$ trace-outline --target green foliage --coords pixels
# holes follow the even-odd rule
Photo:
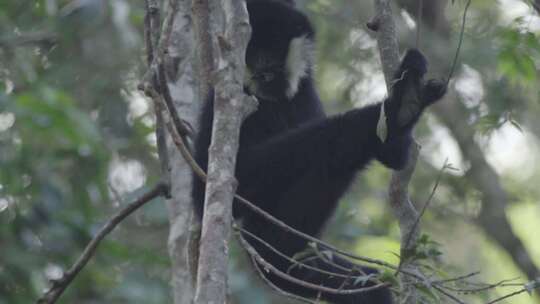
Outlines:
[[[501,44],[498,56],[498,69],[502,74],[510,79],[514,84],[535,85],[538,83],[538,74],[536,65],[533,57],[540,55],[540,45],[539,38],[534,33],[511,28],[501,30],[499,37]],[[515,23],[523,23],[523,19],[518,19]]]
[[[0,171],[0,303],[33,303],[48,285],[48,279],[57,277],[73,263],[91,237],[116,208],[110,189],[115,185],[109,174],[115,159],[128,159],[143,163],[150,181],[158,179],[153,149],[146,139],[153,129],[142,121],[153,113],[145,113],[128,121],[130,96],[120,93],[126,89],[132,90],[126,76],[136,70],[142,46],[129,44],[116,26],[136,27],[141,25],[142,11],[138,4],[127,4],[132,14],[125,20],[111,20],[115,4],[105,7],[103,18],[94,20],[90,29],[84,22],[71,24],[69,32],[59,31],[68,21],[59,17],[60,8],[69,1],[8,1],[0,6]],[[168,282],[169,261],[165,249],[166,232],[162,227],[167,219],[161,203],[144,209],[151,219],[147,220],[139,214],[137,221],[127,221],[115,234],[99,247],[97,255],[68,289],[59,303],[82,303],[86,301],[105,303],[169,303]],[[136,230],[140,223],[145,223],[144,234]],[[41,39],[55,36],[54,45]]]

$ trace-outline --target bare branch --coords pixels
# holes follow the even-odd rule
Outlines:
[[[508,294],[501,297],[495,299],[486,303],[487,304],[493,304],[501,301],[515,296],[525,292],[529,292],[530,291],[526,288],[523,288],[519,290]]]
[[[168,13],[164,22],[164,26],[163,33],[160,38],[158,47],[159,57],[159,63],[163,63],[168,52],[172,32],[175,19],[179,9],[179,0],[169,0],[169,8]]]
[[[409,248],[412,237],[412,232],[416,231],[421,218],[422,218],[425,212],[429,206],[436,192],[440,182],[443,173],[446,168],[447,168],[448,164],[448,159],[446,159],[442,167],[439,172],[432,190],[428,198],[422,208],[420,213],[417,216],[409,235],[407,236],[404,248]]]
[[[453,61],[446,83],[446,87],[448,87],[449,83],[454,72],[457,64],[458,58],[460,53],[464,35],[466,20],[467,13],[472,0],[468,0],[468,1],[464,10],[461,27],[460,35],[458,43],[458,47],[457,47]]]
[[[132,213],[153,199],[165,193],[166,189],[165,185],[160,183],[136,200],[122,208],[118,213],[108,220],[105,224],[91,240],[83,252],[69,270],[65,272],[61,278],[57,280],[53,280],[51,288],[41,297],[37,301],[38,304],[51,304],[56,302],[65,290],[72,282],[78,274],[85,266],[94,255],[97,248],[101,241],[121,222]]]
[[[431,283],[445,283],[457,281],[464,280],[474,276],[476,276],[481,273],[478,271],[476,271],[474,272],[460,276],[453,278],[441,280],[434,281]]]
[[[395,215],[399,222],[401,234],[401,258],[399,270],[403,269],[410,270],[415,273],[420,270],[409,261],[402,258],[407,256],[407,252],[413,249],[416,245],[416,241],[419,235],[419,228],[416,220],[418,217],[417,212],[409,199],[408,192],[408,186],[416,165],[419,149],[418,144],[413,144],[411,148],[409,160],[405,168],[399,171],[394,171],[389,186],[389,194],[390,204]],[[374,0],[375,5],[376,17],[378,24],[377,36],[378,46],[388,91],[390,93],[392,88],[393,76],[399,65],[399,51],[396,31],[391,8],[390,1],[386,0]],[[402,285],[405,289],[403,293],[408,295],[403,303],[417,303],[417,295],[416,291],[412,286],[413,279],[409,277],[404,277]],[[409,106],[406,104],[402,104],[402,110]]]
[[[233,228],[238,231],[248,236],[253,239],[262,244],[276,254],[294,264],[294,266],[303,267],[321,273],[326,274],[330,276],[346,278],[347,279],[356,278],[360,276],[348,275],[344,275],[339,273],[331,272],[317,268],[305,263],[305,260],[296,260],[285,254],[281,252],[265,241],[252,233],[242,228],[237,225],[233,224]],[[350,271],[351,273],[353,269],[345,269],[345,271]],[[319,259],[319,256],[315,257]]]
[[[455,302],[459,304],[467,304],[455,296],[436,285],[433,285],[433,288],[438,291],[442,294],[449,298]]]
[[[160,15],[159,6],[156,0],[145,0],[145,7],[146,11],[144,19],[144,34],[146,50],[147,59],[147,63],[150,68],[154,60],[155,53],[155,49],[157,46],[157,41],[159,40],[160,32]]]
[[[254,268],[261,279],[269,286],[274,290],[280,294],[286,297],[302,302],[313,304],[318,304],[319,302],[318,301],[314,301],[310,299],[298,296],[287,292],[278,287],[265,276],[255,258],[256,257],[251,257],[251,260]]]
[[[356,289],[347,289],[341,290],[327,287],[311,283],[298,279],[287,274],[283,272],[276,268],[261,257],[253,247],[238,233],[238,237],[242,245],[246,250],[251,257],[255,259],[257,263],[261,265],[265,270],[273,273],[277,276],[288,281],[296,284],[303,287],[327,293],[336,294],[346,295],[363,293],[390,286],[390,283],[382,283],[374,285],[369,287],[365,287]]]

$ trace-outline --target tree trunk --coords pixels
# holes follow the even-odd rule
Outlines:
[[[214,115],[212,131],[212,138],[209,150],[208,173],[197,272],[197,283],[194,302],[198,304],[217,303],[227,303],[228,242],[230,235],[232,216],[232,203],[237,183],[235,177],[236,155],[238,150],[240,129],[243,119],[255,109],[255,103],[243,93],[243,80],[245,65],[245,53],[251,33],[247,9],[244,1],[232,0],[213,1],[211,7],[208,0],[194,0],[193,13],[195,24],[200,76],[199,91],[201,96],[210,97],[214,86]],[[214,63],[219,61],[219,67]]]
[[[194,297],[196,270],[196,253],[198,249],[197,239],[199,234],[200,223],[194,215],[191,200],[191,188],[192,178],[191,169],[169,137],[167,143],[170,158],[171,186],[171,193],[172,197],[167,203],[169,212],[170,230],[168,241],[168,247],[171,260],[171,276],[174,304],[191,304]],[[191,21],[191,0],[178,0],[178,11],[175,17],[168,51],[170,60],[165,62],[169,81],[168,85],[177,111],[183,119],[196,128],[196,120],[198,109],[197,85],[194,69],[194,46],[193,31]]]
[[[399,171],[394,171],[389,185],[389,202],[394,215],[399,222],[401,238],[401,257],[400,268],[413,272],[420,272],[415,263],[408,260],[406,253],[415,247],[420,231],[417,220],[418,214],[409,198],[408,190],[408,186],[415,168],[419,152],[418,145],[414,144],[411,147],[410,157],[406,167]],[[399,50],[397,38],[390,1],[386,0],[375,0],[375,11],[376,15],[373,20],[377,35],[378,47],[388,92],[390,92],[393,80],[393,76],[399,65]],[[418,294],[413,284],[415,280],[407,276],[402,276],[401,293],[403,299],[399,299],[399,303],[408,304],[414,304],[419,302]],[[401,108],[408,107],[404,103]]]

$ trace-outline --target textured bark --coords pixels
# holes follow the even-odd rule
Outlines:
[[[216,303],[227,303],[228,242],[230,234],[232,215],[232,202],[237,183],[234,172],[239,141],[239,131],[243,119],[255,109],[254,104],[243,92],[243,80],[245,52],[250,35],[250,29],[247,10],[244,1],[232,0],[215,1],[211,8],[207,0],[194,0],[193,10],[197,37],[197,47],[199,51],[200,89],[202,96],[209,96],[215,78],[214,116],[212,138],[209,151],[208,173],[202,229],[200,244],[195,303],[199,304]]]
[[[450,131],[453,137],[457,141],[465,161],[469,162],[471,166],[465,177],[482,195],[482,207],[476,222],[485,233],[508,253],[519,268],[532,280],[540,276],[540,272],[523,243],[514,232],[508,219],[505,210],[508,200],[508,195],[502,184],[498,175],[494,169],[488,162],[481,148],[474,139],[475,131],[472,126],[465,123],[468,111],[460,101],[454,88],[450,87],[446,99],[434,106],[435,113],[440,120]],[[450,26],[444,14],[444,4],[447,0],[438,0],[433,2],[440,2],[438,6],[434,3],[426,7],[430,9],[423,14],[433,16],[421,25],[436,34],[431,44],[455,45],[449,41],[450,33]],[[453,58],[453,48],[431,48],[425,52],[431,52],[429,57],[444,58]],[[417,17],[417,10],[415,6],[411,6],[408,0],[400,0],[399,4],[404,6],[412,16]],[[535,4],[540,4],[540,0],[536,0]],[[428,22],[432,19],[438,22]],[[433,1],[423,1],[427,3]]]
[[[377,28],[377,39],[379,52],[380,54],[382,67],[386,82],[387,90],[390,91],[394,73],[399,66],[399,48],[397,38],[395,23],[393,19],[390,0],[374,0],[376,16],[373,18]]]
[[[197,247],[194,241],[199,234],[198,228],[200,224],[194,215],[191,200],[191,170],[168,136],[167,143],[170,158],[171,174],[171,193],[172,197],[167,203],[169,212],[170,230],[168,241],[168,248],[172,266],[171,273],[173,296],[175,304],[191,304],[194,297],[194,293],[196,268],[193,261],[196,256]],[[198,103],[194,102],[197,98],[197,86],[194,76],[194,46],[193,31],[191,21],[191,0],[178,0],[178,11],[175,17],[170,40],[166,65],[169,78],[169,88],[175,104],[175,108],[182,118],[196,128],[195,120]]]
[[[401,236],[401,257],[407,257],[406,252],[410,251],[415,246],[419,233],[419,228],[417,224],[417,219],[418,213],[410,201],[408,191],[408,186],[415,168],[419,152],[416,143],[411,148],[410,158],[406,167],[402,170],[393,172],[389,188],[389,199],[391,208],[399,223]],[[388,91],[390,92],[394,74],[399,65],[399,50],[394,22],[389,0],[374,0],[376,15],[374,19],[375,25],[377,29],[377,38],[378,46]],[[410,277],[404,275],[401,279],[403,284],[401,292],[402,298],[400,303],[409,304],[418,303],[418,298],[417,293],[411,281],[415,281]],[[419,271],[415,265],[406,259],[402,259],[400,266],[401,269],[413,272]]]

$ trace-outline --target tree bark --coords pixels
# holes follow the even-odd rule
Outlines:
[[[419,234],[419,228],[417,220],[418,214],[409,198],[408,190],[408,186],[415,168],[419,152],[419,148],[417,144],[412,144],[411,149],[410,157],[406,167],[399,171],[394,171],[389,185],[389,201],[392,210],[399,223],[401,236],[401,259],[400,268],[413,272],[419,272],[419,268],[410,261],[406,259],[408,251],[415,247]],[[376,16],[373,21],[377,32],[377,41],[388,92],[390,92],[394,74],[400,64],[399,59],[399,50],[396,32],[390,4],[389,0],[374,0]],[[403,283],[401,293],[403,295],[401,303],[408,304],[418,303],[418,295],[413,284],[414,279],[404,275],[401,279]],[[407,107],[405,103],[402,107]]]
[[[538,14],[540,14],[540,0],[536,0],[532,3],[533,7]]]
[[[232,218],[232,202],[237,183],[234,173],[239,142],[239,134],[241,123],[255,108],[255,103],[243,93],[243,75],[245,67],[245,52],[251,31],[245,2],[236,0],[223,0],[210,6],[207,0],[194,0],[193,10],[197,37],[197,49],[199,50],[200,90],[202,96],[211,96],[211,88],[215,87],[214,102],[214,116],[212,136],[209,152],[208,173],[199,254],[195,300],[196,304],[219,303],[227,303],[227,294],[228,244]],[[218,62],[217,70],[214,62]]]
[[[191,304],[194,297],[196,270],[196,253],[198,249],[197,239],[200,232],[200,224],[193,211],[191,200],[191,188],[192,178],[191,169],[168,135],[167,144],[170,158],[171,192],[172,198],[167,201],[169,213],[170,229],[168,241],[168,249],[171,261],[171,276],[174,304]],[[175,16],[168,50],[168,59],[165,63],[169,81],[168,85],[177,111],[183,119],[196,128],[196,115],[199,104],[193,100],[198,100],[197,93],[197,85],[194,69],[194,42],[191,18],[191,0],[178,0],[178,11]]]

